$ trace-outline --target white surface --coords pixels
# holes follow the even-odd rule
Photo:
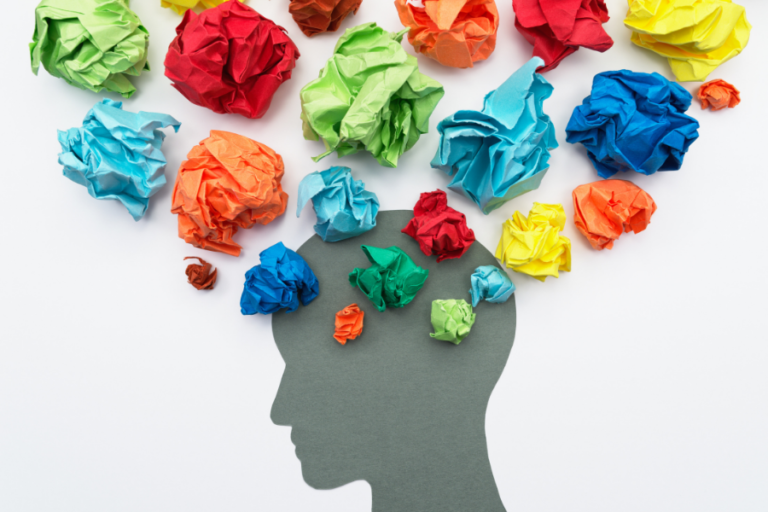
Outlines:
[[[258,252],[280,240],[295,248],[314,233],[311,209],[295,219],[297,185],[304,175],[340,162],[333,156],[316,165],[308,157],[320,153],[322,145],[301,139],[299,89],[316,75],[333,49],[337,34],[307,39],[289,17],[286,0],[251,0],[249,4],[287,29],[303,53],[292,79],[278,91],[272,109],[262,121],[219,115],[186,102],[163,75],[163,58],[179,18],[154,0],[133,0],[133,7],[151,32],[150,71],[134,82],[140,90],[124,107],[172,114],[183,123],[180,133],[165,139],[169,183],[152,201],[146,218],[136,224],[119,202],[97,201],[61,175],[55,129],[74,127],[102,96],[76,89],[46,74],[31,75],[26,45],[32,32],[34,1],[26,0],[6,4],[0,34],[6,57],[3,90],[3,219],[0,366],[0,510],[11,512],[182,511],[369,511],[371,491],[365,481],[321,493],[304,484],[287,428],[274,426],[268,417],[284,365],[272,339],[269,317],[241,317],[238,304],[244,271],[258,263]],[[556,88],[544,107],[555,123],[561,147],[553,152],[552,166],[540,189],[516,199],[486,218],[464,197],[449,192],[449,204],[465,212],[481,243],[494,250],[502,221],[517,209],[527,213],[533,202],[563,202],[569,218],[566,233],[573,240],[573,271],[544,283],[516,274],[519,328],[510,362],[491,399],[487,419],[490,456],[503,501],[509,511],[768,511],[768,337],[765,333],[766,175],[764,120],[768,112],[765,90],[768,1],[743,0],[754,28],[749,48],[710,76],[729,80],[742,90],[744,102],[736,110],[714,113],[691,108],[702,127],[681,172],[628,176],[652,195],[660,207],[646,233],[623,235],[613,251],[594,252],[572,224],[572,189],[598,179],[582,148],[565,143],[565,127],[574,107],[588,94],[594,73],[623,68],[671,75],[665,60],[632,46],[622,22],[625,0],[608,0],[612,20],[605,26],[617,44],[604,55],[582,49],[546,76]],[[173,179],[184,155],[212,129],[232,130],[267,144],[284,156],[287,172],[283,183],[290,196],[287,215],[272,224],[238,234],[244,253],[239,259],[195,249],[176,237],[176,218],[169,213]],[[448,93],[433,116],[432,129],[394,170],[382,168],[366,154],[341,160],[379,196],[383,209],[411,209],[420,192],[446,186],[448,178],[428,165],[437,144],[436,122],[460,108],[481,108],[483,95],[528,60],[532,49],[514,29],[511,0],[501,0],[498,46],[491,59],[472,70],[450,70],[419,56],[422,71],[443,83]],[[219,267],[219,283],[212,293],[197,292],[185,282],[183,256],[201,255]],[[374,20],[391,31],[401,28],[391,1],[365,0],[357,16],[346,21],[343,28]]]

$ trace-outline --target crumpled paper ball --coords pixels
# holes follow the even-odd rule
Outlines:
[[[203,9],[207,9],[214,8],[228,0],[161,0],[161,7],[169,8],[178,14],[184,15],[187,10],[198,8]]]
[[[365,314],[357,304],[351,304],[335,315],[335,328],[334,337],[340,344],[345,345],[348,340],[353,340],[362,334]]]
[[[545,65],[539,72],[545,72],[556,68],[562,60],[582,47],[601,52],[605,52],[613,46],[613,41],[601,26],[610,19],[604,0],[513,0],[513,6],[515,13],[515,28],[534,46],[533,55],[544,59]]]
[[[432,301],[431,318],[432,325],[435,332],[429,334],[432,338],[452,343],[458,345],[469,335],[470,331],[476,320],[476,316],[473,312],[472,306],[463,299],[456,300],[452,299],[449,300],[436,300]]]
[[[495,0],[423,0],[420,5],[412,0],[394,0],[403,26],[409,28],[408,38],[416,52],[423,54],[445,66],[460,68],[472,68],[473,63],[487,59],[495,49],[499,18]]]
[[[416,265],[410,257],[398,247],[380,248],[362,245],[362,249],[371,264],[368,269],[356,268],[349,274],[349,281],[351,286],[359,288],[373,303],[381,313],[388,307],[400,308],[410,303],[424,284],[429,274],[428,270]]]
[[[382,166],[396,167],[400,156],[412,147],[428,129],[429,118],[444,93],[442,85],[419,72],[416,58],[406,53],[400,42],[405,32],[391,33],[383,30],[374,23],[368,23],[347,30],[337,43],[334,53],[320,73],[320,77],[306,85],[301,91],[302,116],[305,140],[323,140],[327,151],[313,159],[317,161],[334,152],[341,157],[353,154],[363,149],[371,153]]]
[[[314,172],[306,176],[299,184],[297,217],[311,198],[317,219],[314,229],[325,242],[335,242],[355,237],[376,227],[376,217],[379,210],[379,202],[375,193],[365,190],[365,184],[359,180],[353,180],[351,170],[346,167],[334,167],[321,172]]]
[[[728,0],[629,0],[629,10],[623,24],[632,31],[631,41],[635,44],[667,58],[672,70],[678,81],[703,81],[720,65],[739,54],[748,44],[751,27],[746,18],[745,8]]]
[[[571,271],[571,241],[566,237],[559,234],[565,227],[566,216],[562,205],[535,203],[527,218],[518,211],[503,224],[501,237],[495,256],[507,266],[517,272],[529,275],[543,282],[548,276],[559,277],[559,271]]]
[[[195,259],[199,260],[199,264],[192,263],[187,266],[186,270],[186,274],[188,278],[188,282],[198,290],[213,290],[217,279],[217,269],[215,269],[211,272],[212,268],[211,264],[199,257],[187,257],[183,260]]]
[[[474,232],[468,228],[465,215],[447,206],[447,197],[445,192],[441,190],[427,193],[422,193],[414,208],[414,216],[401,232],[407,234],[417,241],[422,252],[427,256],[438,255],[437,263],[447,259],[456,259],[461,257],[469,248],[475,240]]]
[[[290,0],[289,11],[295,21],[304,34],[310,37],[320,33],[336,31],[347,16],[356,13],[363,0]]]
[[[42,0],[35,10],[36,22],[33,42],[29,44],[32,70],[36,75],[41,63],[51,76],[64,79],[69,84],[96,92],[104,90],[121,94],[125,98],[131,97],[136,91],[127,76],[139,76],[143,70],[150,70],[147,60],[149,33],[138,17],[128,6],[128,0]]]
[[[240,256],[241,246],[232,240],[239,228],[249,229],[255,224],[267,224],[284,213],[288,198],[281,185],[284,169],[282,158],[269,147],[237,134],[214,130],[209,137],[193,148],[179,169],[173,193],[172,213],[178,214],[179,237],[194,246],[235,256]]]
[[[567,142],[574,144],[579,142],[584,145],[600,177],[608,178],[619,172],[633,171],[648,175],[659,171],[680,170],[684,157],[690,146],[698,137],[699,122],[685,114],[691,104],[692,96],[681,86],[656,73],[649,74],[623,70],[600,73],[594,77],[591,94],[574,111],[566,128]]]
[[[295,252],[285,247],[281,241],[260,253],[260,264],[250,269],[245,275],[245,283],[240,302],[242,315],[271,314],[283,309],[287,309],[287,314],[297,310],[300,301],[302,305],[307,306],[319,295],[319,283],[313,271],[302,257]]]
[[[86,187],[90,195],[97,199],[115,199],[120,201],[137,222],[146,214],[150,197],[157,193],[166,183],[164,172],[167,162],[161,148],[165,135],[160,129],[172,126],[177,132],[181,124],[170,115],[144,112],[134,113],[122,111],[122,103],[105,98],[88,112],[81,127],[58,132],[58,139],[62,149],[58,161],[64,167],[63,174],[72,181]]]
[[[486,96],[483,111],[459,111],[439,123],[440,143],[431,165],[454,177],[449,184],[449,189],[462,193],[477,204],[486,215],[515,197],[538,188],[549,167],[550,151],[558,146],[553,125],[548,115],[543,113],[543,101],[550,97],[554,88],[535,69],[544,63],[539,57],[533,57],[497,89]]]
[[[635,184],[622,180],[602,180],[596,182],[579,186],[573,191],[574,211],[574,220],[578,229],[588,240],[595,250],[612,249],[614,241],[618,239],[623,232],[641,233],[650,224],[652,215],[656,212],[657,207],[652,197]]]
[[[741,102],[740,97],[740,91],[728,82],[719,79],[707,82],[701,85],[697,95],[701,102],[702,110],[709,107],[713,110],[719,110],[727,108],[733,108]]]
[[[494,265],[479,266],[471,276],[471,286],[470,291],[473,307],[477,306],[482,299],[491,303],[505,303],[514,293],[516,288],[506,273]]]
[[[289,79],[299,57],[298,49],[282,28],[249,7],[235,0],[231,0],[199,15],[189,9],[176,30],[177,36],[170,45],[165,60],[165,75],[172,81],[172,85],[192,103],[222,114],[227,113],[239,114],[252,119],[262,118],[270,106],[273,96],[281,84]]]

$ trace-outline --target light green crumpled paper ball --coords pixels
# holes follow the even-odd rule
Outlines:
[[[147,51],[149,34],[135,13],[128,8],[128,0],[44,0],[36,7],[36,25],[30,49],[32,70],[36,75],[41,63],[50,74],[63,79],[73,85],[96,92],[104,90],[118,93],[128,99],[136,90],[126,75],[138,76],[144,69],[149,70]]]
[[[444,94],[443,85],[419,72],[416,58],[406,53],[401,44],[401,40],[407,29],[397,33],[387,32],[373,23],[368,23],[347,30],[337,43],[334,54],[327,62],[319,77],[301,90],[302,114],[305,140],[323,140],[327,151],[313,160],[317,161],[335,151],[341,157],[352,154],[364,149],[371,153],[382,166],[396,167],[400,156],[414,145],[428,129],[429,117]]]
[[[429,334],[432,338],[453,343],[457,345],[470,333],[471,328],[475,322],[476,318],[471,305],[462,299],[457,300],[452,299],[450,300],[434,300],[432,304],[431,316],[431,320],[435,333]]]

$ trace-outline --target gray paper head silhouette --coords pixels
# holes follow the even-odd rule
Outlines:
[[[413,216],[411,211],[379,212],[377,228],[361,236],[337,243],[325,243],[316,235],[297,251],[311,267],[320,281],[320,295],[315,301],[291,314],[273,314],[273,334],[287,367],[271,412],[275,424],[292,426],[292,438],[305,480],[313,488],[330,489],[364,478],[372,487],[373,511],[422,512],[474,512],[503,510],[487,456],[484,420],[489,397],[507,361],[514,339],[516,316],[514,297],[504,304],[481,303],[475,309],[478,318],[468,337],[458,346],[431,338],[430,310],[433,299],[464,299],[469,302],[470,277],[477,266],[497,264],[492,254],[477,241],[461,259],[436,263],[436,257],[425,257],[414,240],[399,232]],[[347,276],[354,268],[370,266],[359,245],[383,247],[399,246],[420,266],[429,269],[429,279],[411,304],[379,313],[361,291],[349,285]],[[335,313],[355,302],[365,311],[363,335],[343,346],[333,339]]]

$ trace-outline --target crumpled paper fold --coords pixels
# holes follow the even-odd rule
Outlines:
[[[133,113],[122,110],[122,103],[105,98],[88,112],[81,127],[57,132],[62,151],[59,155],[59,161],[67,178],[87,188],[90,195],[97,199],[115,199],[120,201],[137,222],[146,214],[150,197],[157,193],[166,183],[164,172],[167,162],[161,148],[165,135],[160,129],[172,126],[177,132],[181,124],[170,115],[144,112]]]
[[[241,246],[232,240],[239,228],[249,229],[255,224],[267,224],[284,213],[288,198],[281,185],[284,169],[282,158],[269,147],[237,134],[213,130],[209,137],[193,148],[179,169],[173,193],[172,213],[178,214],[179,237],[194,246],[239,257]]]
[[[709,107],[713,110],[721,110],[727,108],[734,108],[741,102],[740,95],[740,91],[731,84],[723,80],[718,79],[707,82],[701,85],[697,94],[698,98],[701,102],[702,110]]]
[[[473,201],[487,214],[520,195],[538,188],[549,167],[550,151],[558,146],[553,125],[548,115],[543,112],[543,101],[551,96],[554,87],[535,70],[544,63],[539,57],[530,60],[497,89],[486,96],[483,111],[459,111],[439,123],[440,143],[431,165],[454,177],[449,184],[450,189],[462,193]]]
[[[479,266],[471,276],[471,286],[470,291],[473,307],[477,306],[482,299],[491,303],[504,303],[513,295],[516,289],[506,272],[493,265]]]
[[[397,33],[386,32],[374,23],[368,23],[347,30],[337,43],[334,53],[320,73],[320,77],[306,85],[301,91],[302,116],[305,140],[323,140],[326,151],[313,160],[318,161],[335,151],[340,158],[365,149],[383,166],[396,167],[400,156],[412,147],[428,129],[429,118],[444,93],[442,85],[419,72],[416,58],[406,53],[400,42],[405,32]]]
[[[320,33],[336,31],[347,16],[356,13],[363,0],[290,0],[289,11],[295,21],[304,34],[311,37]]]
[[[458,345],[469,335],[470,331],[476,320],[476,316],[473,312],[472,306],[463,299],[456,300],[451,298],[450,300],[435,300],[432,302],[431,317],[431,322],[435,332],[430,334],[431,337],[438,340],[445,341]]]
[[[357,304],[351,304],[336,314],[335,319],[335,328],[334,337],[340,344],[345,345],[348,340],[353,340],[362,334],[364,322],[364,317],[365,313],[361,310]]]
[[[691,104],[692,96],[681,86],[656,73],[651,74],[622,70],[600,73],[594,77],[591,94],[574,111],[566,128],[567,142],[574,144],[579,142],[584,145],[600,177],[608,178],[619,172],[633,171],[648,175],[659,171],[680,170],[684,157],[690,146],[698,137],[699,122],[685,114]]]
[[[299,185],[297,213],[297,218],[308,201],[312,200],[317,222],[314,227],[317,234],[326,242],[335,242],[355,237],[376,227],[376,217],[379,210],[379,202],[375,193],[365,190],[365,184],[359,180],[353,180],[351,170],[346,167],[334,167],[321,172],[314,172],[306,176]]]
[[[187,10],[198,8],[199,9],[208,9],[216,7],[229,0],[161,0],[161,7],[169,8],[178,14],[183,15],[185,14]]]
[[[96,92],[104,90],[121,94],[125,98],[131,97],[136,91],[127,76],[139,76],[143,70],[150,70],[147,60],[149,33],[138,17],[128,6],[128,0],[42,0],[35,10],[36,24],[30,51],[32,71],[37,74],[40,64],[53,76],[64,79],[69,84]]]
[[[588,240],[595,250],[612,249],[614,242],[625,232],[641,233],[650,224],[652,215],[656,212],[657,207],[652,197],[635,184],[622,180],[603,180],[577,187],[573,192],[574,210],[574,220],[578,229]]]
[[[559,234],[565,227],[566,216],[562,205],[535,203],[527,218],[518,211],[503,224],[501,237],[495,256],[507,266],[517,272],[529,275],[543,282],[548,277],[559,277],[559,271],[571,271],[571,241],[566,237]]]
[[[545,72],[557,67],[562,60],[582,47],[601,52],[605,52],[612,47],[613,41],[601,26],[610,19],[604,0],[513,0],[513,6],[515,13],[515,26],[528,42],[534,46],[533,55],[544,59],[545,65],[539,72]]]
[[[231,0],[197,15],[192,9],[187,12],[176,30],[177,35],[169,47],[165,60],[165,75],[172,81],[172,85],[192,103],[222,114],[228,113],[239,114],[252,119],[262,118],[270,106],[273,97],[281,84],[290,79],[299,55],[298,49],[282,28],[249,7],[235,0]]]
[[[398,247],[380,248],[362,245],[362,249],[371,264],[368,269],[356,268],[349,274],[349,281],[351,286],[359,288],[373,303],[380,312],[385,311],[387,307],[401,308],[410,303],[424,284],[429,274],[428,270],[416,265],[410,257]]]
[[[260,253],[260,264],[249,270],[245,275],[245,283],[240,302],[242,315],[271,314],[286,308],[288,313],[295,311],[299,306],[299,302],[306,307],[319,295],[319,283],[313,271],[302,257],[295,252],[285,247],[281,241]]]
[[[751,26],[747,20],[745,8],[728,0],[628,0],[629,8],[624,24],[632,31],[631,39],[633,43],[667,58],[673,72],[678,81],[703,81],[720,65],[739,54],[746,46],[749,40]]]
[[[447,197],[445,192],[441,190],[427,193],[422,193],[414,208],[414,216],[402,231],[417,241],[422,252],[427,256],[438,255],[437,263],[447,259],[456,259],[461,257],[469,248],[475,240],[474,232],[468,228],[465,215],[447,206]]]
[[[199,261],[199,264],[192,263],[187,266],[186,270],[186,274],[188,278],[188,282],[198,290],[213,290],[217,279],[217,269],[215,269],[211,272],[212,268],[211,264],[199,257],[187,257],[183,260],[195,259]]]
[[[423,0],[420,5],[412,0],[395,0],[401,23],[409,29],[408,37],[416,52],[421,53],[445,66],[460,68],[472,68],[473,63],[487,59],[495,49],[497,31],[499,23],[499,16],[495,0]]]

